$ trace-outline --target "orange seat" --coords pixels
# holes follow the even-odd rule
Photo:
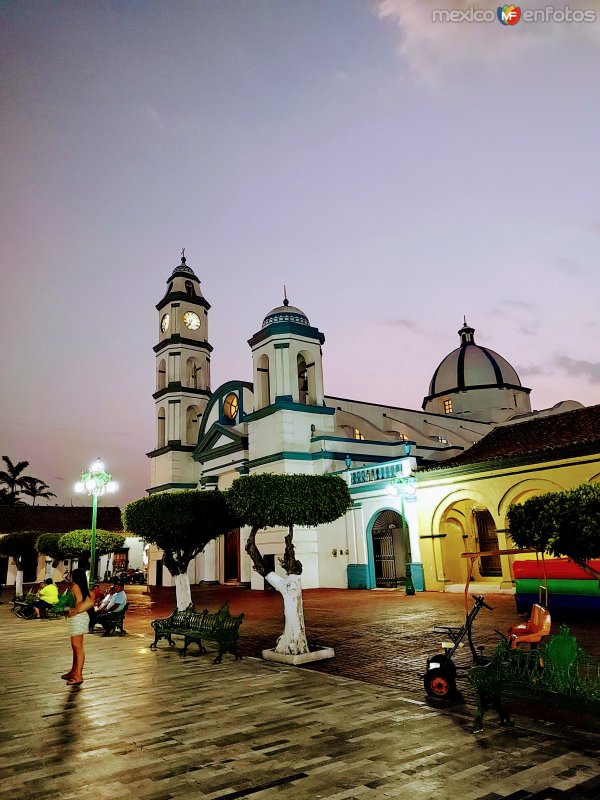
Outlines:
[[[516,625],[509,628],[508,635],[511,645],[511,649],[515,649],[519,643],[539,643],[542,638],[550,634],[551,626],[551,616],[549,610],[538,604],[533,604],[531,611],[531,616],[527,622]]]

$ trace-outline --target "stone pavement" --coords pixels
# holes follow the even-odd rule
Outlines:
[[[471,704],[436,709],[426,702],[419,687],[423,653],[406,631],[421,629],[426,649],[431,653],[430,623],[461,615],[461,601],[432,593],[409,599],[398,593],[307,591],[305,601],[309,638],[325,636],[337,649],[337,658],[308,669],[270,664],[254,657],[257,648],[272,644],[282,628],[279,596],[220,587],[194,590],[197,606],[215,608],[225,597],[234,611],[243,610],[248,614],[242,626],[242,663],[226,656],[221,666],[192,654],[184,658],[161,642],[156,653],[148,649],[151,640],[147,620],[173,607],[170,590],[157,591],[154,599],[133,588],[126,637],[86,636],[86,678],[83,686],[68,688],[58,676],[70,666],[68,631],[65,621],[27,622],[12,615],[9,605],[0,605],[0,672],[4,689],[0,703],[0,798],[15,800],[105,798],[162,800],[181,798],[218,800],[283,798],[345,800],[402,796],[411,800],[436,800],[441,794],[466,800],[600,800],[600,734],[564,728],[562,724],[519,717],[513,729],[502,729],[491,717],[484,734],[471,734]],[[497,627],[504,628],[504,617],[513,615],[510,603],[501,608],[503,598],[490,598]],[[483,639],[491,634],[490,619],[481,625]],[[386,685],[406,680],[408,689]],[[581,630],[593,638],[594,624]],[[387,672],[383,680],[375,680],[377,670]],[[396,635],[391,647],[384,646],[387,637]],[[405,674],[409,664],[417,682]]]

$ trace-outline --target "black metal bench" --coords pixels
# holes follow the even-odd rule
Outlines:
[[[542,645],[533,649],[512,649],[509,641],[503,641],[499,643],[490,662],[484,666],[476,666],[471,669],[469,677],[477,692],[478,700],[478,711],[472,728],[476,732],[483,730],[483,717],[486,710],[493,707],[497,712],[502,725],[512,725],[510,717],[502,703],[503,697],[512,696],[559,707],[564,706],[595,715],[600,714],[600,663],[581,648],[564,624],[559,633],[552,636]]]
[[[235,660],[241,660],[237,647],[239,635],[239,631],[244,615],[232,616],[229,611],[228,605],[226,602],[217,612],[211,613],[206,609],[201,612],[196,612],[193,605],[184,610],[175,610],[168,618],[155,620],[151,624],[155,633],[154,642],[150,645],[150,649],[156,649],[158,641],[166,639],[170,646],[174,646],[172,635],[178,635],[184,638],[183,656],[187,653],[188,646],[193,642],[197,644],[202,655],[207,652],[201,641],[212,641],[218,644],[219,652],[213,663],[221,663],[223,655],[228,652],[234,655]]]
[[[115,630],[119,630],[121,636],[126,635],[126,631],[124,628],[124,618],[129,606],[128,602],[120,611],[106,613],[96,617],[94,620],[90,620],[89,631],[93,632],[96,625],[100,625],[104,630],[104,636],[110,636]]]

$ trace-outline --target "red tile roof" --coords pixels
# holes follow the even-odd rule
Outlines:
[[[63,533],[79,529],[91,529],[92,507],[48,506],[17,505],[13,506],[0,505],[0,533],[6,533],[24,531],[35,531],[51,533]],[[97,528],[112,531],[122,531],[121,510],[117,507],[98,507]]]
[[[465,452],[436,465],[427,467],[427,471],[437,469],[437,470],[503,459],[530,457],[548,458],[566,455],[571,451],[580,451],[585,448],[600,450],[600,404],[544,417],[538,417],[525,421],[496,427],[489,433]]]

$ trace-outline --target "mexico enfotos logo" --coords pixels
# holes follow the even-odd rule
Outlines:
[[[542,9],[526,9],[510,4],[506,4],[498,7],[496,11],[489,9],[479,9],[472,6],[464,10],[456,9],[433,9],[432,14],[432,22],[471,23],[484,23],[499,22],[504,26],[514,26],[521,21],[525,23],[592,23],[596,21],[596,11],[591,9],[578,9],[567,6],[563,8],[557,8],[549,5]]]

